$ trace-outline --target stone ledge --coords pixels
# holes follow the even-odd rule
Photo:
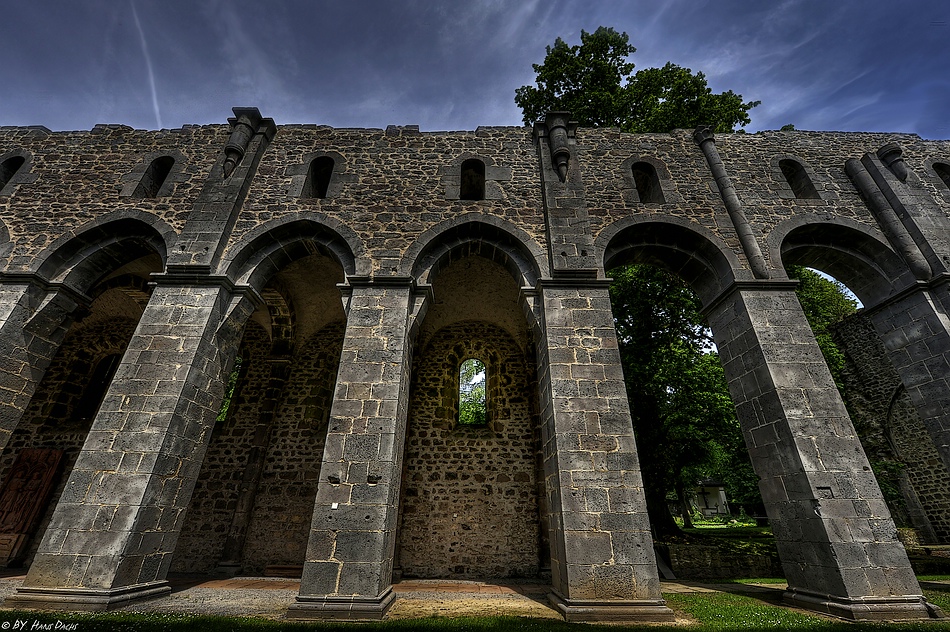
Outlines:
[[[288,619],[303,620],[339,620],[362,621],[377,621],[383,618],[395,600],[395,594],[390,586],[378,597],[373,598],[361,597],[343,597],[298,595],[295,603],[288,608],[286,615]]]
[[[673,611],[668,607],[664,599],[620,600],[577,600],[565,598],[552,591],[548,596],[549,601],[556,610],[569,622],[672,622],[676,619]]]
[[[6,599],[3,604],[6,607],[24,608],[42,610],[83,611],[103,611],[126,605],[128,602],[159,597],[170,594],[170,588],[167,581],[162,580],[113,589],[67,588],[46,588],[21,586],[14,595]]]
[[[908,596],[862,597],[851,598],[814,593],[800,589],[789,588],[783,595],[783,600],[786,604],[854,621],[883,621],[945,619],[945,615],[940,608],[926,602],[923,596],[915,595]]]

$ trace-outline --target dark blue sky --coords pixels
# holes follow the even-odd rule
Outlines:
[[[55,130],[88,129],[97,123],[120,123],[150,129],[226,121],[232,106],[255,106],[279,124],[308,123],[356,127],[417,124],[424,130],[474,129],[477,125],[520,125],[522,116],[513,101],[514,89],[534,81],[531,63],[540,63],[556,36],[578,44],[580,29],[592,31],[603,24],[628,33],[638,51],[632,58],[639,69],[673,62],[705,73],[714,92],[731,89],[749,100],[762,100],[746,130],[776,129],[789,122],[799,129],[915,132],[926,138],[950,139],[950,77],[947,48],[950,37],[950,0],[766,0],[758,2],[734,0],[481,0],[333,1],[159,0],[29,1],[7,3],[0,24],[0,125],[44,125]]]

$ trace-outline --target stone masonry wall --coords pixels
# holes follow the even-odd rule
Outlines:
[[[849,410],[866,452],[871,459],[895,460],[902,463],[915,492],[938,538],[943,542],[950,542],[950,475],[945,467],[897,374],[886,355],[884,347],[867,318],[857,314],[834,327],[834,339],[846,352],[846,364],[842,377],[845,383],[845,397]]]
[[[268,565],[292,565],[300,563],[304,555],[326,431],[326,427],[342,341],[342,323],[334,323],[312,336],[295,354],[281,403],[273,420],[263,473],[258,487],[243,556],[243,572],[261,574]],[[215,428],[188,512],[175,557],[174,570],[192,572],[209,572],[219,562],[234,512],[260,412],[260,405],[268,380],[267,358],[270,348],[269,336],[261,327],[250,322],[242,345],[241,356],[248,366],[235,390],[233,409],[226,420]]]
[[[73,412],[98,362],[109,355],[123,352],[127,346],[136,324],[133,320],[119,318],[85,327],[80,324],[69,333],[54,358],[0,460],[0,482],[5,477],[20,450],[27,448],[61,449],[65,451],[57,486],[50,496],[51,500],[40,521],[37,534],[43,533],[77,456],[84,443],[92,421],[74,419]],[[39,543],[40,537],[33,537],[25,563],[28,565]]]
[[[410,419],[407,433],[399,559],[405,576],[427,578],[470,578],[535,577],[539,572],[540,531],[537,488],[538,427],[531,394],[534,388],[533,371],[515,341],[502,329],[486,323],[469,321],[442,328],[417,358],[410,398]],[[473,356],[486,363],[489,424],[485,427],[461,427],[456,423],[460,363]]]

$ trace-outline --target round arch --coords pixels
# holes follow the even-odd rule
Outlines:
[[[833,276],[849,288],[866,307],[875,305],[915,281],[911,271],[898,254],[894,252],[879,233],[859,222],[845,218],[830,218],[826,216],[808,215],[787,220],[774,228],[767,239],[772,261],[781,261],[784,266],[799,265],[814,268]]]
[[[370,261],[364,255],[365,249],[359,237],[350,229],[338,222],[319,214],[308,214],[307,218],[297,215],[266,223],[252,231],[229,249],[219,267],[220,272],[237,283],[249,285],[260,292],[275,273],[295,260],[318,253],[328,257],[339,265],[346,275],[367,275],[370,270]]]
[[[36,256],[34,272],[51,281],[63,283],[82,293],[88,292],[99,279],[126,264],[147,255],[157,254],[160,258],[164,269],[168,251],[177,237],[175,231],[162,220],[150,214],[136,211],[124,211],[101,217],[75,230],[62,235]]]
[[[482,256],[496,262],[508,271],[520,286],[534,286],[540,278],[548,274],[544,251],[527,233],[504,220],[475,213],[471,213],[439,224],[421,234],[407,251],[398,268],[401,274],[410,275],[421,283],[428,283],[445,266],[461,257],[473,255]]]
[[[634,263],[646,263],[660,266],[678,275],[691,286],[706,306],[742,275],[738,258],[720,238],[698,225],[678,218],[664,217],[652,215],[621,219],[602,231],[595,243],[599,252],[603,254],[604,269],[608,270],[617,266]]]

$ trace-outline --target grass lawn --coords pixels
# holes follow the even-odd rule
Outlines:
[[[675,630],[692,632],[802,630],[821,632],[837,632],[867,630],[893,630],[911,632],[950,632],[950,621],[897,624],[855,624],[831,619],[774,605],[752,597],[727,593],[668,594],[667,601],[679,617],[693,620],[692,624],[672,626],[650,625],[600,625],[572,624],[548,620],[507,617],[432,618],[364,624],[309,623],[291,623],[259,619],[155,614],[114,613],[69,615],[14,612],[0,612],[0,630],[74,630],[78,632],[125,630],[140,632],[157,632],[191,630],[199,632],[237,632],[293,630],[346,630],[366,632],[582,632],[586,631],[619,632]],[[950,585],[924,590],[929,600],[950,612]],[[26,621],[26,626],[14,627],[16,621]]]

